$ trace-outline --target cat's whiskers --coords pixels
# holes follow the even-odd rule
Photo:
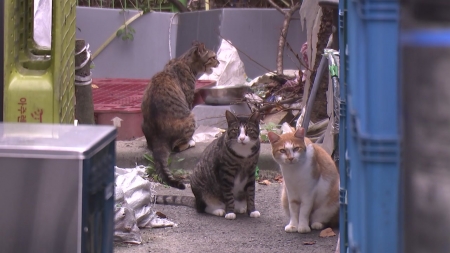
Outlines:
[[[236,138],[231,138],[233,139],[229,139],[225,141],[228,143],[232,142],[240,144],[245,144],[243,145],[250,143],[251,141],[250,139],[248,142],[244,142]]]

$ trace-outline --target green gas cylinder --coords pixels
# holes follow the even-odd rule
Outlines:
[[[11,0],[3,2],[5,6],[4,59],[4,122],[56,123],[72,123],[74,119],[74,105],[75,101],[74,88],[74,61],[76,4],[75,0],[52,0],[52,12],[51,49],[42,48],[35,43],[33,37],[34,0]]]

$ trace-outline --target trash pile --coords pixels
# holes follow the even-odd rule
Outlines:
[[[262,75],[252,80],[249,84],[253,90],[253,94],[248,94],[246,97],[246,101],[253,110],[258,110],[265,115],[263,121],[266,123],[273,123],[277,125],[280,125],[285,122],[291,123],[301,113],[302,105],[301,106],[304,85],[303,72],[296,70],[285,70],[281,76],[272,72]]]
[[[115,213],[114,220],[115,225],[114,232],[114,242],[140,244],[142,241],[140,229],[149,228],[170,227],[177,226],[174,222],[161,218],[152,210],[153,204],[152,200],[155,193],[155,184],[144,178],[146,174],[144,166],[138,166],[135,168],[120,168],[115,166],[115,204],[114,209]]]
[[[237,84],[249,86],[251,92],[247,93],[244,97],[238,99],[233,103],[247,103],[250,108],[254,111],[258,111],[263,115],[261,129],[261,138],[263,142],[268,141],[265,137],[268,131],[279,131],[283,123],[288,123],[292,126],[298,127],[302,123],[305,112],[306,102],[303,98],[305,91],[305,85],[308,81],[308,75],[305,71],[309,69],[308,52],[308,41],[301,46],[300,55],[295,56],[303,67],[302,70],[287,69],[281,74],[272,71],[264,74],[253,79],[248,78],[245,72],[244,65],[239,56],[237,49],[232,45],[230,41],[223,39],[220,47],[217,53],[217,58],[220,62],[219,67],[214,69],[212,73],[203,75],[198,79],[203,80],[215,80],[217,86],[232,86]],[[328,119],[324,119],[316,122],[310,122],[307,136],[314,141],[320,138],[327,128],[328,123]]]
[[[279,71],[270,71],[253,79],[248,78],[245,73],[244,66],[236,49],[230,41],[223,40],[217,54],[220,64],[211,75],[203,75],[200,79],[216,80],[218,85],[246,85],[250,87],[252,92],[247,94],[235,101],[236,105],[247,103],[253,111],[258,111],[263,115],[261,129],[263,142],[268,140],[263,135],[269,131],[279,131],[284,122],[296,128],[303,126],[307,129],[307,136],[313,141],[325,144],[327,152],[333,153],[337,146],[336,139],[339,127],[339,106],[338,58],[337,45],[338,39],[336,30],[337,28],[333,21],[336,16],[336,6],[321,5],[316,1],[305,1],[300,8],[300,14],[302,26],[307,32],[307,41],[301,45],[299,55],[291,49],[291,60],[296,60],[297,70],[282,70],[282,64],[278,65]],[[330,64],[331,55],[337,56],[332,59],[334,63]],[[333,49],[333,52],[326,52]]]

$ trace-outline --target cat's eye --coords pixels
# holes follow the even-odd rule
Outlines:
[[[279,152],[284,154],[285,152],[286,154],[286,150],[284,149],[280,149]]]
[[[238,131],[235,129],[231,129],[230,132],[234,134],[235,133]]]
[[[299,147],[295,147],[293,150],[294,152],[298,152],[300,148]]]

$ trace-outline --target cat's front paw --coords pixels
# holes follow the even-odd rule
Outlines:
[[[188,143],[188,148],[195,147],[196,143],[192,138]]]
[[[307,233],[311,232],[311,230],[309,226],[299,226],[298,231],[300,233]]]
[[[260,212],[258,211],[255,211],[251,212],[249,216],[253,218],[257,218],[260,217]]]
[[[233,220],[236,218],[236,214],[234,213],[227,213],[225,216],[226,219]]]
[[[297,232],[297,227],[293,225],[289,224],[285,226],[285,232],[291,233],[293,232]]]
[[[218,216],[224,216],[225,214],[225,210],[221,209],[217,209],[213,211],[212,214]]]
[[[322,223],[318,222],[314,222],[313,224],[312,222],[311,228],[316,230],[320,230],[324,228],[324,225]]]

